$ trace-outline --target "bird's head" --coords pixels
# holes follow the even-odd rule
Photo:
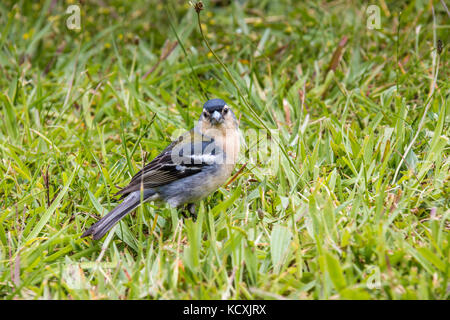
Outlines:
[[[204,104],[202,113],[199,120],[199,125],[205,129],[209,128],[224,129],[231,129],[237,127],[237,121],[235,116],[233,112],[230,107],[226,104],[224,100],[220,99],[211,99]]]

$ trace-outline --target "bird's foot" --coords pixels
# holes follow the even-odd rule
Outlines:
[[[183,216],[183,218],[188,219],[190,216],[194,222],[196,221],[197,217],[197,215],[195,209],[195,204],[191,203],[190,203],[186,205],[186,206],[181,212]],[[189,216],[188,217],[187,212],[189,212]]]
[[[193,203],[189,203],[191,204],[188,204],[187,208],[190,213],[191,216],[194,222],[196,222],[197,218],[197,214],[195,208],[196,210],[196,205]]]

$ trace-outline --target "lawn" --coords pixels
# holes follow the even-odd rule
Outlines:
[[[0,298],[11,299],[449,299],[450,291],[450,162],[449,153],[450,91],[448,66],[449,12],[442,1],[373,1],[374,6],[360,1],[206,1],[199,14],[188,1],[49,1],[2,0],[0,10]],[[152,203],[141,206],[98,242],[80,235],[119,201],[114,194],[179,134],[194,127],[204,103],[209,98],[223,98],[239,118],[243,147],[231,181],[200,203],[196,222],[168,206],[157,207]]]

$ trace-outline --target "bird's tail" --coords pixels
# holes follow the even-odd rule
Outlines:
[[[124,200],[124,201],[117,206],[105,216],[91,226],[88,230],[83,233],[81,237],[92,235],[94,240],[97,240],[101,238],[120,220],[127,214],[136,208],[141,204],[141,195],[140,191],[136,191],[129,194]],[[155,190],[147,189],[143,191],[143,201],[148,200],[152,196],[156,194]]]

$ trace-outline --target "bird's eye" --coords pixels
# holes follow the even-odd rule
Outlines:
[[[203,115],[206,119],[208,117],[208,113],[205,111],[204,110]]]
[[[226,114],[227,113],[229,109],[225,107],[224,109],[223,107],[223,114]]]

